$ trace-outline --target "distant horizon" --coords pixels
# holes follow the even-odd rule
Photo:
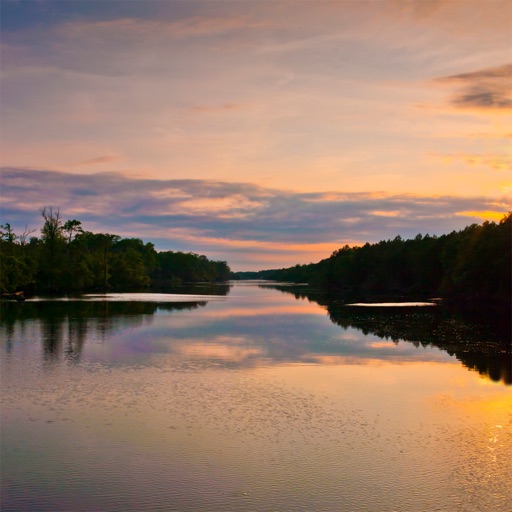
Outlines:
[[[338,248],[421,234],[440,235],[486,220],[498,221],[512,209],[512,108],[510,38],[512,11],[509,0],[479,1],[428,0],[299,2],[221,1],[45,1],[39,2],[1,2],[0,26],[2,45],[0,223],[10,222],[16,231],[42,226],[39,207],[59,208],[63,218],[80,220],[88,231],[113,233],[152,242],[159,251],[172,250],[198,253],[229,263],[234,272],[281,268],[321,261]]]

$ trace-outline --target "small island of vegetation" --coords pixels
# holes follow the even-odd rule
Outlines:
[[[9,223],[0,226],[0,291],[5,295],[16,298],[15,292],[36,293],[61,293],[106,290],[164,289],[185,282],[215,282],[228,280],[231,272],[226,261],[213,261],[202,255],[172,251],[157,252],[152,243],[145,243],[139,238],[122,238],[116,234],[85,232],[80,221],[75,219],[63,222],[59,209],[41,208],[40,212],[44,221],[40,238],[31,236],[35,231],[26,227],[22,234],[15,233]]]

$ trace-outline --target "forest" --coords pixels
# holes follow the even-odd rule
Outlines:
[[[326,289],[349,294],[381,294],[434,295],[457,298],[511,300],[511,283],[512,213],[508,214],[498,223],[488,221],[440,236],[418,235],[413,239],[404,240],[399,236],[393,239],[356,247],[345,245],[320,262],[280,269],[232,273],[226,261],[213,261],[202,255],[172,251],[156,252],[154,245],[137,238],[125,238],[109,233],[93,233],[82,228],[81,222],[75,219],[63,221],[59,209],[40,208],[43,224],[39,237],[31,236],[35,231],[27,228],[21,233],[15,233],[9,223],[0,226],[0,291],[7,294],[21,290],[28,293],[56,293],[80,291],[154,289],[164,289],[184,282],[217,282],[231,279],[265,279],[285,282],[306,283]]]
[[[399,236],[391,240],[355,247],[345,246],[333,252],[331,256],[319,262],[287,268],[254,272],[242,272],[235,274],[235,279],[266,279],[286,282],[307,283],[329,289],[352,294],[378,293],[382,294],[437,295],[444,297],[511,301],[511,280],[512,214],[508,213],[499,223],[486,221],[482,224],[473,224],[460,231],[455,231],[439,237],[419,234],[413,239],[404,240]]]
[[[0,226],[0,291],[5,294],[20,291],[27,293],[54,293],[86,291],[161,289],[185,282],[215,282],[228,280],[232,272],[225,261],[212,261],[203,255],[171,251],[158,252],[152,243],[145,243],[139,238],[122,238],[116,234],[85,232],[80,221],[75,219],[63,221],[59,209],[40,208],[43,224],[40,237],[30,236],[36,231],[27,227],[22,233],[15,233],[10,224],[6,223]]]

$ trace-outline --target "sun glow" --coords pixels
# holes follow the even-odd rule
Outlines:
[[[508,212],[486,211],[464,211],[462,212],[457,212],[456,215],[460,216],[471,217],[479,219],[486,221],[499,221],[503,219]]]

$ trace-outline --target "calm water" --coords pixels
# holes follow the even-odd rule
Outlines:
[[[2,305],[1,344],[1,511],[329,511],[512,511],[512,399],[510,346],[498,318],[473,324],[471,316],[439,306],[347,306],[333,298],[307,291],[240,283],[230,287],[199,289],[194,295],[174,296],[159,295],[89,296],[84,300],[32,301]]]

